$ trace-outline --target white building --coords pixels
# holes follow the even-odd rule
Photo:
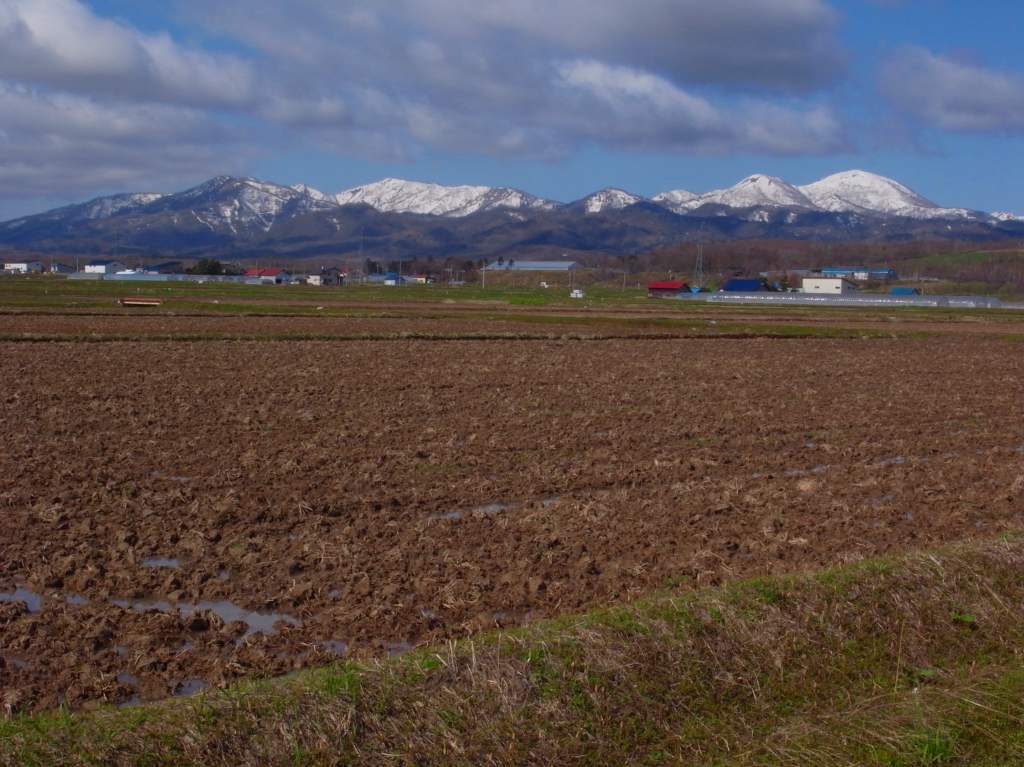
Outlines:
[[[37,260],[13,262],[4,262],[3,267],[4,271],[23,274],[34,273],[38,273],[42,272],[42,262]]]
[[[840,295],[852,293],[856,291],[856,285],[845,278],[804,278],[802,281],[802,292],[810,294],[817,294]]]
[[[120,262],[112,260],[94,260],[86,264],[84,269],[84,273],[113,274],[126,269],[126,265]]]
[[[334,267],[327,267],[320,270],[320,273],[313,273],[308,276],[307,284],[318,286],[339,286],[344,284],[345,276],[340,270]]]

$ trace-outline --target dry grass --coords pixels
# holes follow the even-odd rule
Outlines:
[[[244,684],[193,699],[137,708],[16,718],[0,723],[0,762],[15,765],[93,765],[549,764],[798,765],[1007,765],[1024,763],[1024,578],[1024,539],[1014,536],[893,560],[877,560],[804,576],[748,580],[717,589],[690,591],[681,586],[645,600],[371,663],[334,665],[285,679]]]

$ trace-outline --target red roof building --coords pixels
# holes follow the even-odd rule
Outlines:
[[[665,281],[658,281],[652,282],[647,285],[648,293],[649,297],[668,296],[674,296],[682,292],[689,291],[689,286],[685,281],[679,280],[667,280]]]

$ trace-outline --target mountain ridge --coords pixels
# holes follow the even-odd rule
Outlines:
[[[899,240],[929,238],[987,239],[1024,236],[1024,219],[1009,214],[940,207],[897,181],[863,171],[845,171],[799,187],[767,174],[752,174],[731,187],[700,194],[678,188],[648,198],[611,186],[568,204],[547,199],[511,187],[451,186],[391,178],[333,193],[300,183],[287,186],[249,177],[216,176],[184,191],[168,194],[154,192],[112,195],[0,223],[0,246],[107,253],[112,240],[124,246],[178,254],[247,252],[259,248],[292,254],[361,251],[399,255],[421,253],[486,255],[530,249],[550,255],[564,249],[622,255],[698,237]]]

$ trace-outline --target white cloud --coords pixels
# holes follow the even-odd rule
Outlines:
[[[100,94],[137,100],[162,101],[212,107],[235,107],[252,102],[255,96],[255,80],[250,64],[235,57],[213,54],[180,46],[165,34],[147,35],[120,23],[98,17],[78,0],[0,0],[0,78],[93,95]]]
[[[0,187],[11,195],[29,196],[53,193],[78,193],[100,188],[132,189],[139,183],[163,183],[167,180],[196,178],[224,165],[222,157],[225,144],[232,141],[240,159],[246,152],[246,143],[198,110],[164,105],[107,105],[85,97],[69,94],[45,94],[26,87],[0,82],[0,111],[4,138],[0,143]]]
[[[570,93],[567,114],[577,121],[575,132],[589,135],[590,140],[603,143],[617,143],[639,148],[661,148],[718,153],[732,151],[768,152],[778,154],[818,154],[840,149],[846,144],[841,123],[828,108],[793,109],[759,101],[742,100],[731,106],[715,106],[705,99],[686,92],[664,79],[644,72],[622,67],[613,67],[594,61],[576,61],[563,64],[559,69],[562,84]]]
[[[896,108],[929,124],[947,130],[969,132],[1024,132],[1024,73],[1001,71],[939,55],[918,47],[903,49],[884,63],[880,73],[882,91]]]
[[[644,0],[633,3],[587,0],[524,0],[515,4],[493,0],[395,0],[389,3],[295,0],[286,6],[254,0],[223,0],[215,4],[190,2],[195,16],[219,34],[233,35],[271,59],[290,96],[283,103],[305,98],[311,104],[335,100],[345,105],[334,119],[318,109],[271,109],[265,113],[333,148],[347,144],[397,157],[421,147],[554,158],[583,141],[695,152],[737,150],[793,153],[826,151],[842,143],[842,132],[829,108],[797,97],[796,105],[771,109],[765,94],[781,91],[800,93],[833,80],[842,70],[842,52],[834,37],[838,14],[820,0],[720,0],[713,5],[695,0]],[[791,137],[776,135],[787,116]],[[749,104],[752,88],[763,95]]]
[[[287,4],[265,0],[181,0],[185,22],[239,43],[240,54],[215,53],[96,14],[83,0],[0,0],[0,165],[1,196],[58,189],[127,189],[150,179],[194,178],[237,167],[254,149],[254,143],[235,139],[239,125],[251,126],[269,153],[275,141],[312,141],[335,152],[396,160],[430,150],[557,159],[587,141],[614,147],[686,152],[822,153],[845,145],[842,126],[820,91],[843,74],[843,54],[835,36],[839,17],[824,0],[677,0],[523,0],[513,3],[495,0],[293,0]]]

